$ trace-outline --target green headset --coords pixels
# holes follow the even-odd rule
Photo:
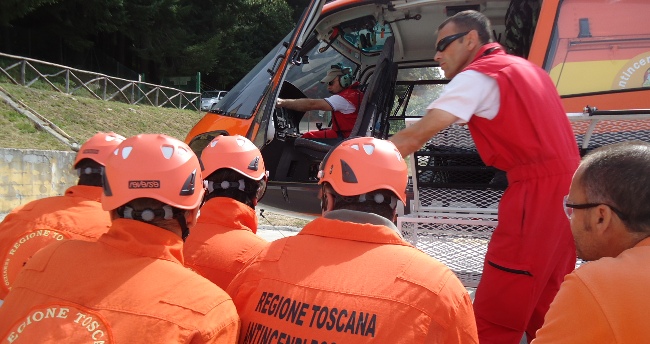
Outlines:
[[[342,62],[336,64],[331,66],[330,68],[335,69],[339,69],[344,74],[340,76],[339,77],[339,82],[342,88],[346,88],[350,86],[351,85],[353,80],[352,73],[352,68],[343,66]]]

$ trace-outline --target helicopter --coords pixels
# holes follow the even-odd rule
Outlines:
[[[371,136],[384,139],[406,126],[404,122],[422,117],[428,104],[437,98],[448,81],[434,59],[437,27],[448,17],[465,10],[479,10],[491,20],[494,39],[508,49],[545,69],[555,83],[568,116],[597,115],[608,116],[650,114],[650,93],[650,28],[645,23],[646,13],[650,13],[650,3],[639,0],[620,0],[613,3],[607,0],[355,0],[313,0],[307,7],[295,28],[242,79],[190,131],[184,141],[198,154],[215,136],[240,134],[247,137],[259,148],[270,173],[267,192],[261,203],[305,214],[320,214],[317,180],[318,166],[329,150],[343,139],[307,139],[300,136],[304,132],[330,126],[331,112],[319,111],[300,112],[276,107],[276,99],[324,98],[330,95],[320,81],[332,65],[340,64],[351,68],[354,81],[362,85],[364,93],[351,136]],[[469,164],[474,168],[438,181],[440,185],[454,184],[472,187],[473,183],[493,184],[500,171],[485,167],[475,151]],[[627,129],[609,128],[613,132]],[[504,189],[504,184],[492,187]],[[413,199],[413,191],[406,194]],[[408,213],[408,205],[401,211]],[[448,165],[448,160],[437,164]]]

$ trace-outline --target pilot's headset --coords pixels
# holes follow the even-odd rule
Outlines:
[[[342,74],[339,78],[339,82],[342,88],[346,88],[350,86],[352,84],[353,80],[352,72],[352,68],[343,66],[342,62],[331,66],[332,69],[337,69],[341,70]]]

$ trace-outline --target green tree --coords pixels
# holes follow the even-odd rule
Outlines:
[[[190,30],[198,35],[194,42],[186,47],[183,51],[184,56],[188,57],[193,63],[184,63],[182,70],[186,72],[198,70],[207,75],[217,75],[214,79],[219,88],[227,88],[236,82],[248,72],[266,53],[272,49],[283,36],[291,30],[293,23],[286,19],[291,17],[291,9],[284,0],[240,0],[236,1],[227,1],[227,11],[217,6],[202,13],[195,12],[198,8],[192,7],[183,11],[184,22],[190,25],[201,25]]]
[[[59,2],[59,0],[3,0],[0,4],[0,26],[8,26],[13,21],[24,17],[28,14],[43,6]]]
[[[107,55],[129,68],[147,74],[147,81],[158,82],[163,76],[193,75],[197,72],[207,75],[222,88],[230,87],[258,62],[293,26],[293,8],[283,0],[7,0],[1,0],[0,5],[0,51],[36,58],[81,68],[88,65],[88,56]]]

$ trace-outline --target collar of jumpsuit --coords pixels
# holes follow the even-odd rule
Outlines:
[[[183,241],[179,236],[162,228],[139,221],[127,219],[114,219],[109,231],[97,240],[116,249],[139,256],[168,260],[175,263],[184,264],[183,252]]]

